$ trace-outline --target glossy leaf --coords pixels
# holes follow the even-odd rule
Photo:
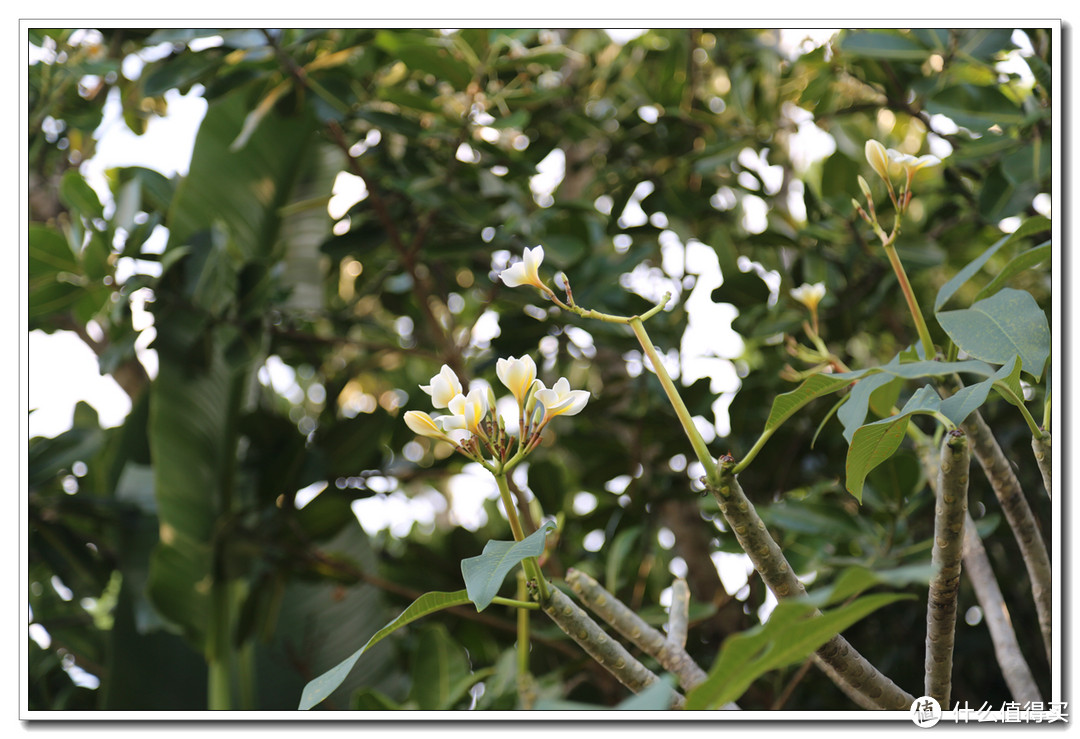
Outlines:
[[[970,355],[995,364],[1003,364],[1015,355],[1020,355],[1023,370],[1040,379],[1050,352],[1050,332],[1046,317],[1029,292],[1005,288],[994,295],[974,304],[968,309],[937,313],[939,322],[956,345]]]
[[[478,611],[483,611],[497,594],[507,574],[519,563],[527,557],[539,557],[543,552],[546,535],[555,528],[554,524],[548,523],[519,542],[488,541],[481,555],[462,560],[461,568],[469,598],[476,606]]]
[[[366,644],[336,666],[308,683],[304,688],[298,708],[306,711],[321,702],[341,684],[359,659],[366,651],[393,632],[420,618],[441,610],[470,602],[466,590],[451,592],[431,592],[420,596],[395,619],[373,635]]]

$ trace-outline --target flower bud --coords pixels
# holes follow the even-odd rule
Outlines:
[[[868,140],[865,145],[865,155],[872,169],[885,181],[889,183],[889,160],[886,149],[883,144],[875,140]]]

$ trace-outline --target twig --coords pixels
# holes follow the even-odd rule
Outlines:
[[[672,585],[672,600],[669,613],[667,642],[674,647],[684,649],[687,640],[690,592],[687,583],[684,579],[679,578]]]
[[[969,438],[971,449],[990,482],[1018,544],[1031,581],[1032,593],[1048,661],[1052,661],[1052,592],[1051,565],[1045,544],[1032,512],[1008,461],[980,413],[976,411],[961,425]]]
[[[786,703],[797,686],[805,676],[814,662],[813,657],[806,659],[792,678],[785,687],[781,695],[776,699],[770,709],[776,711],[781,710]]]
[[[1049,432],[1044,432],[1044,437],[1040,439],[1033,437],[1032,442],[1033,451],[1042,476],[1047,495],[1052,497],[1052,439]]]
[[[945,706],[950,705],[955,628],[961,570],[963,536],[967,503],[970,455],[966,437],[962,431],[954,430],[948,434],[942,445],[934,529],[934,544],[932,554],[934,573],[929,585],[925,663],[924,693]]]
[[[719,485],[706,485],[720,505],[720,509],[743,549],[749,556],[761,578],[779,600],[805,595],[805,588],[795,575],[779,547],[769,534],[764,523],[743,491],[734,474],[735,461],[730,455],[719,459]],[[815,662],[847,695],[864,708],[895,710],[908,710],[915,698],[897,686],[871,664],[841,636],[837,635],[815,652]]]
[[[974,521],[968,512],[965,517],[963,555],[963,565],[982,611],[994,647],[996,659],[1014,700],[1021,702],[1040,700],[1040,694],[1029,666],[1020,649],[1011,618],[987,554],[977,531]],[[930,444],[917,444],[918,454],[932,488],[937,493],[939,458]]]
[[[611,638],[578,606],[558,589],[553,587],[546,602],[541,607],[559,627],[576,642],[598,663],[604,667],[632,692],[637,694],[660,679],[636,659],[617,641]],[[670,706],[681,709],[685,704],[684,698],[672,689]]]
[[[684,689],[688,691],[705,681],[707,675],[681,647],[666,639],[662,633],[645,623],[637,614],[585,573],[572,568],[567,571],[566,581],[583,603],[625,638],[658,661],[664,668],[675,675]]]

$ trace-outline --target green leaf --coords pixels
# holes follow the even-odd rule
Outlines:
[[[707,710],[716,709],[740,698],[755,680],[766,672],[802,661],[843,630],[885,605],[912,597],[902,594],[875,594],[858,598],[850,603],[817,615],[815,605],[803,599],[782,601],[776,607],[765,624],[734,635],[725,640],[706,680],[687,695],[686,710]]]
[[[409,697],[420,710],[451,710],[475,680],[466,682],[470,675],[467,651],[451,637],[445,626],[441,624],[431,624],[424,627],[420,634],[412,667],[412,686]]]
[[[298,708],[302,710],[308,710],[322,701],[342,683],[362,655],[370,648],[390,634],[408,624],[434,612],[471,602],[466,590],[451,592],[430,592],[419,597],[395,619],[373,635],[366,644],[336,666],[308,683],[304,688]]]
[[[928,384],[915,392],[898,415],[889,417],[860,427],[853,435],[846,460],[846,488],[861,502],[862,497],[861,492],[866,475],[875,467],[891,456],[899,446],[906,432],[910,416],[915,413],[932,413],[939,410],[941,402],[940,395]]]
[[[169,210],[167,226],[170,230],[168,249],[187,243],[192,236],[215,223],[222,223],[243,258],[273,255],[280,237],[281,215],[279,211],[289,200],[297,181],[312,163],[310,147],[315,129],[313,119],[302,115],[285,117],[274,112],[268,113],[242,149],[232,152],[230,146],[242,129],[249,110],[247,97],[242,89],[211,103],[197,135],[189,173],[177,189]]]
[[[934,309],[936,313],[959,289],[965,283],[978,272],[987,261],[999,250],[1029,235],[1050,229],[1052,221],[1042,216],[1037,216],[1026,220],[1012,233],[1001,238],[976,258],[963,268],[940,288],[935,300]]]
[[[1019,356],[1014,356],[1012,360],[1000,368],[997,373],[986,380],[963,388],[942,401],[940,411],[955,424],[960,425],[973,412],[983,405],[991,389],[1000,382],[1007,382],[1008,378],[1019,373]]]
[[[62,177],[59,189],[59,195],[62,202],[71,209],[88,218],[103,218],[103,207],[96,192],[79,173],[78,169],[73,168],[67,170]]]
[[[795,414],[800,409],[813,400],[824,395],[834,392],[850,384],[855,379],[862,376],[863,372],[852,372],[854,373],[833,374],[818,373],[808,378],[795,390],[779,395],[775,398],[768,418],[765,425],[765,432],[774,430]]]
[[[940,312],[936,315],[942,327],[957,346],[972,356],[996,364],[1004,364],[1014,355],[1020,355],[1023,369],[1038,380],[1041,376],[1050,352],[1050,333],[1047,318],[1029,292],[1009,288],[1004,288],[995,295],[975,303],[968,309]]]
[[[1041,263],[1051,257],[1051,242],[1047,241],[1014,257],[1002,270],[996,277],[976,294],[974,301],[978,301],[994,294],[1001,290],[1007,281],[1017,274]]]
[[[850,445],[854,433],[865,421],[869,406],[872,393],[885,386],[896,381],[896,377],[882,372],[865,377],[858,381],[849,394],[848,399],[836,414],[844,429],[843,435]]]
[[[546,535],[555,528],[554,524],[548,523],[520,542],[488,541],[481,555],[462,560],[461,568],[469,598],[476,606],[478,612],[484,610],[492,601],[510,570],[527,557],[537,557],[543,553]]]
[[[615,710],[628,711],[661,710],[667,710],[671,708],[671,701],[674,688],[674,681],[668,676],[661,676],[661,678],[640,692],[625,699],[615,706]]]
[[[1018,363],[1013,366],[1011,371],[994,382],[993,389],[1001,395],[1006,400],[1012,404],[1018,406],[1022,406],[1024,402],[1024,393],[1019,381],[1020,369],[1020,365]]]
[[[859,57],[877,59],[921,62],[928,58],[930,51],[909,37],[890,32],[874,31],[860,31],[845,33],[839,43],[839,51]]]

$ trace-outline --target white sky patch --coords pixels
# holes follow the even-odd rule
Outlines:
[[[37,436],[54,437],[71,428],[73,410],[78,401],[84,401],[96,409],[102,426],[111,427],[121,425],[132,408],[130,399],[111,376],[101,376],[97,358],[89,347],[72,332],[62,331],[50,335],[38,330],[29,332],[27,376],[30,438]]]
[[[622,45],[644,34],[649,29],[642,29],[623,28],[619,29],[604,29],[608,36],[616,43]]]
[[[368,535],[373,535],[384,530],[389,530],[390,534],[399,538],[407,537],[414,523],[430,527],[434,526],[437,513],[445,509],[445,500],[435,491],[426,492],[410,497],[398,489],[388,494],[381,494],[353,501],[351,507],[357,519]]]
[[[627,228],[641,226],[648,223],[648,218],[640,204],[645,197],[652,193],[655,187],[651,181],[642,181],[637,184],[634,190],[617,222],[620,227]]]
[[[488,518],[484,508],[485,501],[499,499],[498,488],[492,475],[476,463],[469,463],[463,469],[461,473],[450,478],[448,485],[451,500],[450,513],[451,521],[471,531],[475,531],[486,523]]]
[[[749,583],[749,575],[753,572],[753,565],[749,557],[745,554],[736,554],[717,551],[710,555],[726,592],[733,596]]]
[[[328,212],[331,218],[335,220],[343,218],[353,206],[367,198],[369,193],[366,184],[362,178],[347,172],[339,172],[335,179],[330,200],[328,204]]]
[[[537,164],[537,174],[530,178],[529,183],[535,202],[542,207],[549,207],[554,203],[553,194],[565,176],[565,154],[560,148],[555,148]]]

